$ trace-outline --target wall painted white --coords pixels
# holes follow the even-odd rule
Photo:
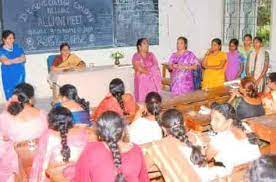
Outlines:
[[[222,37],[223,21],[223,0],[159,0],[160,30],[159,28],[160,42],[159,46],[152,46],[151,51],[155,53],[160,62],[166,61],[170,55],[175,50],[176,38],[179,36],[184,36],[188,38],[189,42],[189,49],[193,50],[200,58],[204,54],[210,43],[210,40],[215,37]],[[27,77],[27,81],[35,86],[36,90],[36,97],[41,98],[46,98],[51,96],[51,91],[47,82],[47,75],[48,77],[46,59],[51,53],[45,54],[27,55],[27,62],[26,67]],[[118,50],[124,52],[125,56],[121,63],[131,63],[131,58],[136,49],[135,47],[126,47],[128,48],[106,49],[95,50],[75,51],[76,54],[89,64],[91,62],[95,63],[95,65],[104,65],[113,64],[113,61],[110,57],[111,52]],[[272,59],[276,60],[276,33],[274,33],[272,44],[272,48],[275,50],[273,54]],[[273,9],[274,17],[276,17],[276,4],[273,0]],[[273,32],[276,32],[276,18],[274,18],[273,23],[274,27]],[[4,100],[2,96],[0,96],[0,103]]]

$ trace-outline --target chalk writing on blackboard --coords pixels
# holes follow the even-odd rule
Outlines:
[[[143,37],[149,38],[151,44],[159,44],[159,17],[158,0],[2,0],[3,20],[2,25],[2,29],[10,29],[14,31],[16,35],[16,39],[24,48],[27,53],[34,53],[56,51],[61,42],[70,42],[72,49],[88,49],[98,47],[131,46],[135,45],[137,39]]]
[[[10,0],[4,2],[3,6],[7,9],[13,9],[16,13],[12,16],[8,11],[4,11],[3,20],[4,18],[4,29],[11,29],[15,31],[17,39],[23,46],[27,52],[47,51],[52,50],[56,50],[59,46],[61,42],[69,42],[74,48],[91,48],[101,46],[113,46],[113,15],[112,13],[113,9],[112,0],[35,0]]]
[[[119,46],[126,46],[135,45],[138,38],[145,37],[149,39],[151,44],[159,44],[159,15],[158,0],[114,0],[114,8],[115,30],[115,44]]]

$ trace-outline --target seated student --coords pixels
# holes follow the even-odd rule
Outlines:
[[[139,146],[131,143],[125,142],[123,140],[125,132],[125,126],[122,118],[116,113],[111,111],[107,111],[101,115],[96,123],[97,127],[97,132],[99,136],[100,140],[99,142],[93,142],[88,144],[85,148],[76,165],[74,182],[107,182],[112,181],[149,182],[148,175],[142,151]]]
[[[183,114],[175,109],[169,109],[163,114],[160,122],[161,126],[165,129],[167,135],[161,140],[152,142],[151,145],[146,147],[145,150],[146,155],[151,159],[153,164],[157,166],[161,172],[165,181],[182,182],[195,182],[210,181],[220,176],[223,171],[220,167],[208,167],[206,158],[201,152],[200,147],[193,145],[188,135],[185,130]]]
[[[210,89],[223,86],[224,85],[225,77],[225,66],[227,61],[227,57],[226,53],[222,52],[221,49],[221,40],[217,38],[213,39],[211,44],[211,48],[205,55],[204,59],[202,63],[203,68],[205,69],[203,73],[202,89]]]
[[[254,79],[250,77],[247,77],[243,79],[242,78],[240,87],[238,91],[233,91],[232,95],[228,102],[232,104],[235,109],[236,110],[238,119],[241,120],[247,118],[255,117],[264,115],[265,113],[262,103],[262,99],[258,96],[258,92],[256,84]]]
[[[241,73],[243,72],[243,65],[242,58],[238,50],[239,42],[237,39],[231,39],[229,43],[229,51],[227,54],[227,60],[225,76],[226,76],[226,81],[231,81],[237,79],[241,77]]]
[[[262,97],[262,99],[266,114],[276,113],[276,72],[269,74],[268,82],[264,93]]]
[[[53,170],[54,171],[58,171],[66,167],[69,163],[73,163],[77,161],[83,149],[86,145],[90,139],[90,132],[88,128],[84,127],[80,127],[73,124],[72,115],[68,109],[64,107],[58,107],[51,110],[48,115],[49,130],[41,137],[39,141],[38,152],[34,160],[30,177],[30,182],[43,182],[49,180],[47,174],[51,174]],[[73,176],[65,176],[65,178],[70,178]]]
[[[227,103],[223,104],[212,104],[211,121],[211,127],[216,134],[210,135],[210,142],[206,150],[206,153],[208,160],[214,159],[216,163],[221,163],[222,166],[224,166],[227,175],[232,173],[234,167],[251,162],[261,156],[260,151],[257,144],[258,140],[256,136],[251,132],[249,127],[237,119],[235,110],[230,104]]]
[[[21,84],[17,85],[13,93],[12,99],[8,102],[7,107],[0,116],[0,129],[4,137],[9,141],[13,143],[15,151],[17,152],[20,170],[19,178],[23,180],[28,178],[32,164],[33,158],[37,151],[38,140],[47,129],[48,128],[46,114],[45,112],[36,108],[32,104],[32,100],[34,96],[34,89],[31,85],[26,83]],[[12,159],[17,160],[18,159]]]
[[[265,155],[254,161],[250,166],[247,174],[249,182],[275,182],[276,180],[276,155]]]
[[[84,124],[91,125],[89,111],[90,111],[89,102],[85,101],[85,99],[81,99],[78,95],[78,93],[76,87],[72,85],[68,84],[67,84],[65,85],[64,85],[59,89],[59,93],[60,101],[54,105],[54,107],[58,107],[62,106],[70,110],[72,114],[74,124]]]
[[[158,140],[162,138],[162,130],[159,125],[158,123],[160,120],[161,104],[162,100],[160,95],[158,93],[154,92],[150,92],[146,97],[146,107],[145,109],[141,108],[136,117],[137,119],[129,125],[128,129],[129,139],[132,142],[136,144],[143,144],[154,141],[154,140]]]
[[[109,91],[110,93],[104,98],[96,109],[93,115],[93,120],[96,121],[101,114],[107,111],[113,111],[117,113],[121,116],[126,116],[129,118],[133,118],[136,112],[136,105],[135,100],[131,94],[127,93],[125,93],[125,88],[124,84],[122,80],[118,78],[115,78],[110,82],[109,87]]]
[[[78,57],[70,52],[70,45],[67,43],[62,43],[60,46],[60,55],[56,56],[56,57],[51,67],[51,71],[57,72],[58,71],[62,71],[80,69],[84,69],[86,66],[84,62]]]

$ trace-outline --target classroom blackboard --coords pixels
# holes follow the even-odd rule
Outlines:
[[[134,46],[138,38],[143,37],[149,38],[151,44],[159,44],[159,27],[158,4],[158,0],[2,0],[2,13],[1,17],[2,21],[2,29],[9,29],[15,32],[16,36],[16,41],[25,49],[26,53],[31,53],[52,52],[58,50],[59,45],[63,42],[68,42],[74,50],[122,46]]]
[[[150,43],[155,45],[159,44],[159,17],[158,0],[114,0],[114,6],[115,38],[115,44],[118,46],[128,46],[135,45],[137,40],[142,37],[147,37],[150,41]]]

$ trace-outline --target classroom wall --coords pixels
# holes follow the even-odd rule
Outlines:
[[[157,46],[152,46],[151,51],[155,53],[161,63],[162,62],[166,61],[172,52],[175,50],[176,38],[181,35],[186,36],[189,40],[189,48],[193,51],[200,57],[204,54],[210,43],[210,40],[215,37],[222,37],[223,21],[223,0],[213,0],[209,1],[203,0],[159,0],[160,30],[160,44]],[[51,96],[51,91],[47,82],[47,77],[48,77],[46,60],[48,56],[54,53],[43,54],[27,55],[27,62],[26,67],[27,77],[27,81],[35,86],[36,90],[36,97],[41,98],[47,98]],[[88,63],[93,62],[96,66],[103,65],[113,64],[113,60],[110,58],[110,54],[114,51],[119,50],[125,53],[125,57],[122,61],[122,63],[131,63],[131,58],[136,49],[135,47],[126,47],[128,48],[107,49],[76,51],[75,53]],[[276,51],[276,32],[273,40],[272,46]],[[276,3],[274,3],[274,17],[276,17]],[[272,59],[276,60],[275,50]],[[3,102],[3,97],[0,95],[0,102]],[[274,27],[276,27],[276,21],[274,18]],[[2,88],[1,84],[0,88]]]

